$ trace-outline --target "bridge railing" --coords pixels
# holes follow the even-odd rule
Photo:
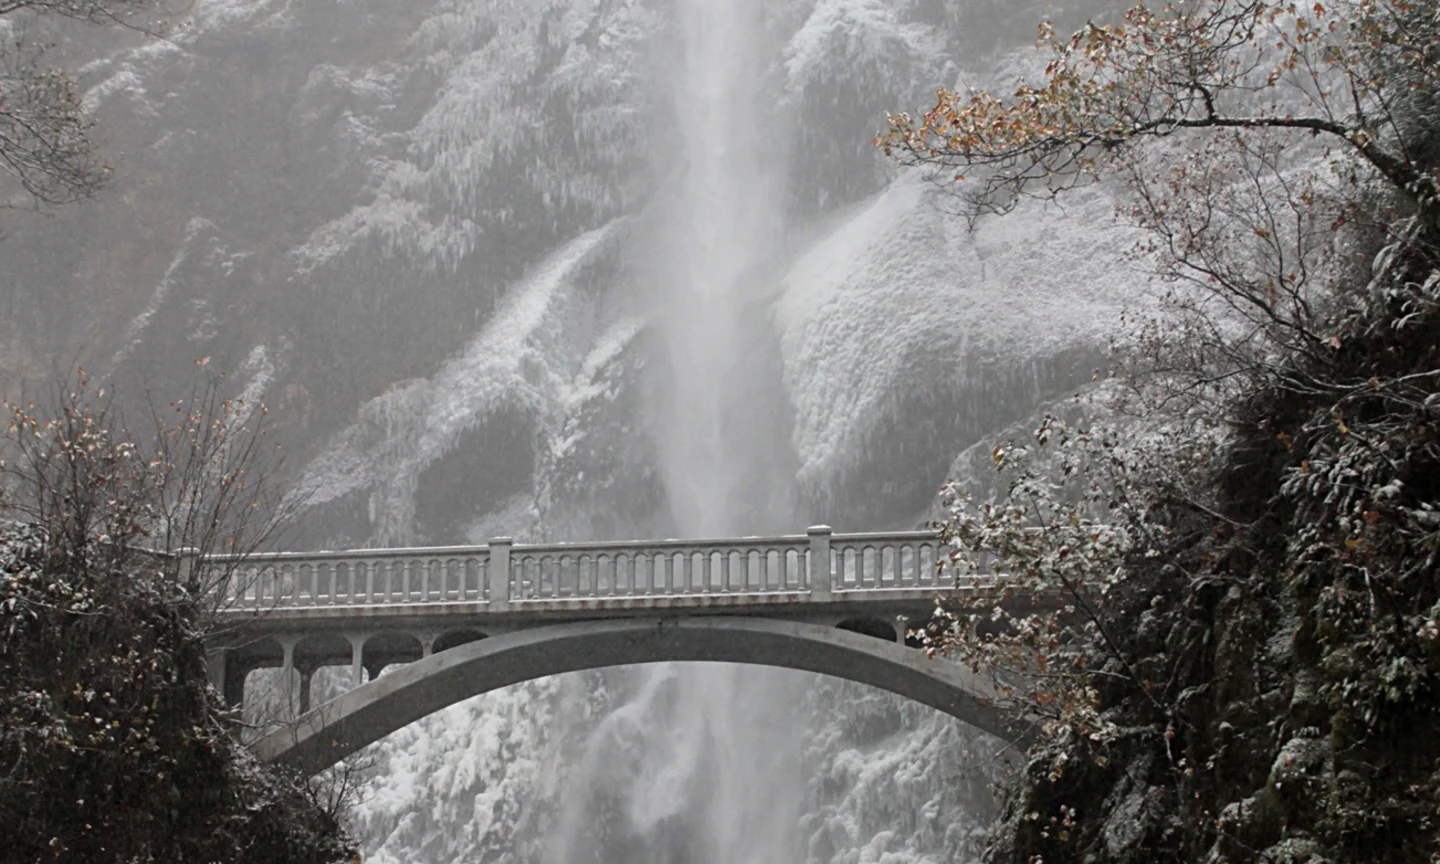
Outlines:
[[[945,590],[953,587],[953,577],[939,568],[948,551],[935,533],[927,531],[837,534],[820,525],[804,535],[723,539],[549,544],[515,544],[503,537],[481,546],[350,550],[338,552],[252,554],[243,558],[211,557],[198,566],[231,569],[226,606],[234,611],[285,608],[406,606],[417,604],[479,604],[496,611],[556,601],[744,596],[776,600],[788,596],[798,600],[895,590]]]
[[[489,600],[489,548],[483,546],[352,550],[339,552],[274,553],[251,555],[239,560],[216,556],[200,566],[232,569],[226,588],[229,594],[226,605],[233,609],[265,609],[279,607],[374,606],[422,603],[482,603]]]
[[[792,537],[726,539],[705,541],[662,541],[515,546],[510,552],[511,602],[674,596],[707,596],[731,594],[778,594],[810,591],[807,537]]]

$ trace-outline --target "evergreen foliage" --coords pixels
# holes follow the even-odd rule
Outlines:
[[[237,539],[232,531],[249,517],[227,509],[252,498],[213,494],[212,481],[242,488],[240,467],[225,463],[248,450],[233,413],[214,419],[183,410],[180,425],[161,431],[167,445],[144,452],[122,434],[112,434],[83,386],[68,393],[60,419],[41,423],[27,407],[12,409],[4,505],[27,520],[0,522],[0,834],[4,860],[19,862],[348,862],[354,853],[336,812],[318,787],[255,762],[233,733],[234,725],[207,679],[205,656],[208,588],[187,577],[182,555],[142,550],[142,545]],[[231,449],[229,433],[242,445]]]
[[[1088,26],[1069,40],[1045,40],[1055,55],[1044,82],[1007,98],[942,91],[936,109],[917,123],[900,114],[882,143],[906,161],[939,169],[947,181],[973,183],[964,200],[971,219],[1007,211],[1018,195],[1052,198],[1100,177],[1121,180],[1124,212],[1150,233],[1136,255],[1156,263],[1171,287],[1159,315],[1128,332],[1111,392],[1122,421],[1081,430],[1047,419],[1030,442],[1006,442],[993,451],[1008,494],[980,504],[956,494],[941,529],[952,545],[951,567],[989,565],[1010,576],[1012,600],[1003,607],[954,599],[929,643],[995,675],[1018,718],[1044,730],[991,838],[990,862],[1428,862],[1440,859],[1440,379],[1440,245],[1434,103],[1440,76],[1440,17],[1434,4],[1371,0],[1328,6],[1221,0],[1133,10],[1118,24]]]

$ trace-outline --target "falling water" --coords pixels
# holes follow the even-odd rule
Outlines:
[[[672,380],[668,403],[657,407],[662,469],[678,528],[692,536],[725,536],[745,528],[737,481],[763,448],[779,444],[726,433],[736,375],[747,276],[767,254],[780,230],[778,161],[758,117],[765,52],[759,0],[719,3],[712,0],[675,0],[680,38],[680,69],[672,76],[674,116],[683,156],[673,207],[659,233],[657,252]]]
[[[653,406],[662,470],[677,530],[687,537],[707,537],[786,530],[746,505],[754,490],[740,487],[773,448],[789,445],[740,428],[734,420],[744,412],[734,384],[743,375],[744,303],[754,293],[746,280],[759,269],[780,234],[781,181],[775,149],[759,118],[766,56],[761,0],[676,0],[679,66],[670,77],[681,162],[649,256],[661,293],[661,328],[669,350],[669,380],[663,403]],[[747,864],[803,858],[797,827],[805,798],[798,762],[801,735],[796,709],[807,679],[799,673],[715,664],[663,665],[642,669],[632,701],[603,720],[590,740],[548,855],[554,862],[582,860],[700,864]]]

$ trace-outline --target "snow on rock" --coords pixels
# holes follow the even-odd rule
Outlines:
[[[565,207],[575,203],[614,213],[623,202],[609,169],[627,160],[636,146],[640,97],[635,93],[645,71],[643,46],[660,19],[641,2],[552,4],[543,16],[529,3],[478,3],[453,1],[437,3],[409,38],[408,49],[424,60],[425,71],[443,82],[422,116],[403,132],[404,152],[376,162],[380,177],[374,198],[319,227],[294,250],[297,272],[306,273],[374,239],[390,254],[401,253],[429,272],[450,270],[483,245],[485,225],[519,218],[511,211],[522,203],[519,189],[497,196],[491,173],[526,150],[548,152],[557,158],[538,161],[516,179],[538,193],[548,207]],[[547,111],[565,104],[571,141],[549,140]],[[347,74],[335,69],[330,74],[354,82],[370,70]],[[392,75],[372,83],[388,91],[397,83]],[[529,92],[538,79],[554,100]]]
[[[832,81],[854,73],[854,66],[863,65],[890,76],[881,83],[892,93],[904,93],[916,82],[912,67],[935,68],[943,57],[946,41],[944,34],[928,24],[905,20],[903,11],[898,4],[881,0],[818,0],[804,23],[790,40],[784,52],[787,89],[798,92],[820,81]]]
[[[806,836],[808,861],[832,864],[934,864],[975,859],[992,813],[984,807],[991,785],[1009,768],[1002,743],[977,734],[953,718],[860,685],[823,678],[809,693],[809,708],[817,721],[807,727],[804,758],[808,766],[811,809],[800,825]]]
[[[557,425],[571,409],[600,392],[592,384],[599,366],[612,359],[638,329],[628,318],[606,333],[592,351],[576,350],[582,331],[571,325],[577,302],[576,281],[598,259],[611,252],[623,219],[582,235],[558,250],[508,293],[500,308],[464,351],[444,363],[434,377],[400,383],[361,407],[358,417],[308,469],[297,491],[311,508],[366,488],[373,489],[371,508],[377,543],[386,544],[411,542],[417,481],[426,469],[451,451],[463,435],[501,410],[516,410],[544,425]]]
[[[1071,195],[1063,211],[1028,202],[1006,217],[985,220],[970,234],[962,221],[941,209],[944,202],[916,173],[906,173],[880,194],[846,214],[830,232],[798,258],[784,279],[784,294],[775,307],[788,387],[796,412],[794,442],[802,464],[801,482],[820,486],[838,476],[866,452],[866,443],[894,389],[924,385],[924,379],[965,375],[967,363],[1032,361],[1077,345],[1101,343],[1146,282],[1145,276],[1122,262],[1123,253],[1135,242],[1134,230],[1114,220],[1112,199],[1096,189]]]
[[[536,680],[460,702],[386,737],[353,758],[371,777],[354,815],[357,834],[366,839],[364,861],[386,864],[420,861],[530,861],[542,842],[548,812],[561,797],[565,764],[592,719],[604,706],[605,696],[584,673]]]

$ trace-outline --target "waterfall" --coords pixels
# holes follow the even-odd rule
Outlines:
[[[737,383],[744,375],[744,303],[754,293],[747,281],[760,268],[783,230],[781,161],[761,121],[762,76],[767,58],[761,0],[676,0],[677,66],[670,75],[673,116],[681,152],[675,180],[649,250],[660,306],[661,331],[668,350],[668,387],[652,411],[663,476],[675,525],[683,536],[708,537],[794,529],[794,523],[771,524],[751,506],[756,490],[743,487],[774,448],[790,445],[744,428],[746,405]],[[755,864],[804,858],[799,823],[806,798],[798,758],[802,736],[798,707],[810,677],[797,672],[715,664],[658,664],[641,670],[632,701],[602,721],[589,741],[546,857],[555,863],[581,860],[701,864]]]
[[[725,536],[758,526],[746,525],[738,480],[766,448],[784,444],[727,432],[727,417],[737,408],[735,393],[746,279],[765,258],[783,227],[779,161],[760,121],[761,73],[767,61],[760,1],[716,3],[705,0],[675,0],[681,66],[671,77],[673,110],[682,157],[677,186],[656,238],[655,256],[664,336],[669,350],[671,385],[665,404],[655,406],[662,472],[679,530],[691,536]]]

